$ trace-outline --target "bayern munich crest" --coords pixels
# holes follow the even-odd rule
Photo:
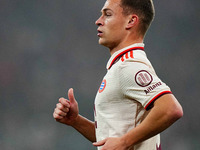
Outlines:
[[[135,80],[138,85],[142,87],[146,87],[146,86],[150,85],[153,79],[151,75],[148,71],[144,70],[142,70],[138,72],[135,76]]]
[[[104,79],[101,84],[99,89],[99,93],[103,92],[104,88],[105,90],[106,84],[106,80]]]

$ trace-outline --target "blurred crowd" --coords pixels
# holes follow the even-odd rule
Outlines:
[[[53,1],[25,0],[0,0],[0,120],[0,150],[62,150],[60,149],[72,150],[83,149],[81,150],[95,149],[90,142],[70,128],[55,122],[52,116],[52,114],[59,97],[67,97],[67,91],[70,87],[74,88],[75,96],[79,104],[81,114],[93,120],[93,105],[95,96],[106,70],[105,66],[110,56],[108,49],[98,45],[97,28],[95,24],[96,19],[99,17],[104,1],[80,0],[73,1],[73,0],[66,1],[62,0]],[[176,0],[172,1],[154,1],[156,11],[156,15],[151,27],[145,39],[145,50],[160,78],[170,86],[172,91],[183,107],[184,111],[184,117],[161,135],[163,150],[200,150],[200,131],[198,130],[200,123],[199,117],[200,111],[199,107],[200,103],[199,98],[200,80],[199,76],[200,70],[200,62],[198,57],[200,56],[199,32],[200,20],[199,1]]]

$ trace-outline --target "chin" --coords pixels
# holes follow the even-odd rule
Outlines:
[[[109,47],[109,42],[104,40],[101,38],[99,40],[99,44],[105,46],[105,47]]]
[[[99,44],[106,47],[110,49],[113,49],[116,45],[116,43],[112,41],[107,41],[100,39],[99,40]]]

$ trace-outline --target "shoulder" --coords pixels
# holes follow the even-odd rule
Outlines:
[[[151,63],[150,62],[147,57],[145,52],[141,50],[131,50],[133,51],[129,51],[125,53],[122,55],[121,56],[119,59],[120,64],[129,64],[133,65],[139,63],[145,64],[146,65],[152,67]]]
[[[154,73],[154,71],[153,67],[150,62],[147,58],[145,52],[143,51],[131,51],[129,52],[128,52],[122,55],[119,60],[119,67],[120,73],[137,73],[138,71],[145,70],[150,71]]]
[[[122,86],[122,84],[140,86],[146,86],[154,79],[158,78],[154,69],[150,62],[147,58],[145,52],[136,52],[138,53],[133,53],[133,57],[134,58],[130,57],[130,53],[126,54],[125,54],[120,58],[119,63],[118,71],[119,75],[119,79]]]

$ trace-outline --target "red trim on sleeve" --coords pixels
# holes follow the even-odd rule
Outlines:
[[[149,101],[149,102],[145,107],[146,110],[149,110],[149,106],[156,100],[160,97],[165,94],[171,94],[173,92],[169,91],[164,91],[158,94],[154,97],[153,96],[152,100]]]

